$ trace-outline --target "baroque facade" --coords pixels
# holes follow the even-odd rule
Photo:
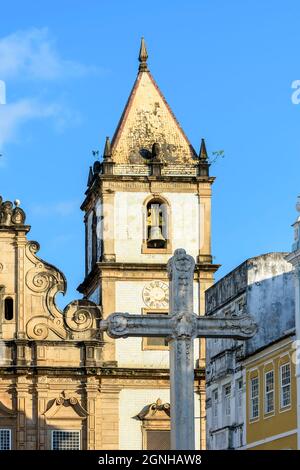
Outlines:
[[[211,449],[249,448],[270,449],[296,448],[296,419],[294,367],[292,357],[294,352],[293,345],[295,330],[295,308],[292,265],[285,260],[286,253],[269,253],[246,261],[206,291],[206,315],[237,316],[247,313],[253,316],[259,328],[257,334],[247,342],[232,340],[207,340],[207,447]]]
[[[117,341],[99,332],[99,321],[117,311],[134,313],[165,315],[168,311],[168,297],[167,262],[176,248],[184,247],[196,260],[194,279],[194,312],[204,314],[204,291],[213,284],[213,275],[217,268],[212,262],[210,241],[211,189],[214,178],[209,176],[209,164],[204,140],[198,155],[182,130],[148,69],[146,47],[142,39],[138,75],[112,141],[106,139],[102,161],[96,161],[90,170],[85,198],[81,208],[85,212],[86,253],[86,276],[78,289],[84,299],[72,302],[62,312],[55,304],[55,293],[65,289],[65,278],[60,271],[37,257],[38,243],[26,240],[30,226],[25,225],[25,214],[19,205],[1,201],[0,236],[0,333],[1,337],[0,374],[0,442],[5,446],[18,449],[56,449],[71,448],[94,449],[152,449],[169,448],[170,413],[169,400],[169,356],[167,343],[161,338],[129,338]],[[203,341],[197,340],[195,359],[195,386],[196,448],[205,448],[205,349]]]

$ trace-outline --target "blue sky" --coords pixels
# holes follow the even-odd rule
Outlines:
[[[194,147],[198,150],[201,137],[205,137],[209,153],[223,148],[226,156],[211,167],[211,174],[217,177],[213,190],[213,246],[214,262],[222,264],[217,279],[247,258],[270,251],[289,251],[292,241],[291,223],[295,220],[295,200],[300,191],[299,170],[300,140],[300,106],[292,103],[292,82],[300,79],[299,39],[300,2],[291,0],[219,0],[153,1],[48,0],[38,3],[34,0],[20,1],[12,0],[1,4],[0,47],[0,80],[5,80],[7,91],[7,104],[0,107],[0,193],[6,199],[20,198],[32,228],[29,237],[41,243],[40,256],[61,269],[68,278],[67,298],[59,301],[63,304],[80,295],[75,291],[84,274],[84,228],[79,207],[84,197],[89,166],[93,162],[92,149],[103,150],[105,135],[112,135],[135,78],[140,37],[144,34],[148,48],[150,69]]]

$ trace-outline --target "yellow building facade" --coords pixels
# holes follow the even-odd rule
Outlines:
[[[244,360],[246,383],[246,449],[261,450],[297,450],[297,398],[295,368],[293,361],[294,350],[293,343],[295,339],[294,335],[289,335]]]

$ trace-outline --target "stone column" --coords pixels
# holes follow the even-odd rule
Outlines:
[[[103,382],[102,380],[100,387],[100,400],[99,409],[100,413],[97,418],[98,422],[97,427],[101,434],[101,449],[110,450],[115,450],[119,448],[119,424],[120,420],[119,413],[119,396],[121,387],[111,382]]]
[[[43,413],[46,411],[48,399],[48,385],[46,376],[41,376],[37,378],[36,391],[36,407],[37,433],[37,450],[47,450],[47,431],[45,419]]]
[[[171,429],[176,431],[172,433],[172,441],[171,443],[172,449],[181,450],[193,450],[195,438],[194,421],[194,355],[193,340],[190,338],[182,338],[178,339],[174,339],[170,341],[170,374],[171,390],[170,394],[171,402]]]
[[[100,429],[97,429],[96,417],[97,415],[96,404],[99,387],[99,380],[95,377],[88,377],[85,387],[86,393],[86,400],[88,416],[87,419],[87,450],[95,450],[98,448],[96,442],[96,438],[97,432],[100,432]]]
[[[103,210],[103,251],[102,260],[105,262],[115,262],[116,258],[115,251],[115,200],[115,196],[114,192],[103,192],[102,198]]]
[[[15,241],[16,245],[15,249],[16,251],[16,295],[16,302],[15,311],[17,322],[17,338],[25,338],[25,246],[27,243],[25,233],[22,232],[17,234]]]
[[[198,186],[199,210],[199,248],[198,263],[212,263],[211,252],[211,182],[201,182]]]
[[[28,386],[26,378],[27,377],[21,376],[17,378],[16,387],[17,416],[16,444],[17,450],[27,450],[27,406]]]

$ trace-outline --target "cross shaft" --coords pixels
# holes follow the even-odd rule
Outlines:
[[[182,249],[177,249],[168,264],[170,299],[170,310],[168,315],[159,315],[155,314],[139,315],[117,312],[112,314],[105,320],[101,321],[100,328],[113,338],[140,337],[164,337],[169,340],[170,354],[171,424],[171,443],[172,449],[183,450],[194,450],[194,339],[198,337],[207,338],[230,338],[244,340],[250,338],[256,333],[257,327],[250,315],[231,317],[215,317],[199,316],[193,313],[193,284],[195,263],[193,258]]]

